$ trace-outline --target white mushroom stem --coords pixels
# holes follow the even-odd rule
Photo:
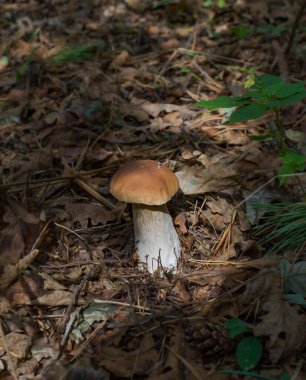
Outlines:
[[[154,273],[158,269],[169,272],[170,271],[175,272],[177,268],[177,264],[180,253],[180,244],[178,236],[173,224],[172,219],[167,208],[166,204],[158,206],[151,206],[140,204],[133,204],[133,214],[134,230],[136,246],[139,255],[139,259],[142,265],[144,264],[150,273]]]

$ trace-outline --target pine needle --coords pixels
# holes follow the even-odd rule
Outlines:
[[[288,250],[294,250],[299,248],[306,240],[306,202],[299,202],[297,203],[278,203],[261,205],[263,204],[255,204],[255,207],[266,209],[266,213],[263,217],[263,224],[257,227],[255,235],[260,238],[259,243],[263,245],[267,244],[271,244],[271,247],[268,252],[273,254]]]

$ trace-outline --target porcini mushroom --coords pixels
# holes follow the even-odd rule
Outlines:
[[[152,160],[138,160],[129,162],[120,168],[113,176],[110,183],[110,191],[113,196],[121,201],[132,203],[135,242],[139,257],[140,263],[146,267],[150,273],[154,273],[159,268],[167,272],[171,271],[175,272],[177,268],[177,264],[180,253],[180,242],[166,204],[178,190],[179,186],[178,180],[174,173],[164,165]]]

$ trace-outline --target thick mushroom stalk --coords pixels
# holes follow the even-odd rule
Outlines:
[[[133,204],[133,210],[134,230],[136,247],[139,255],[140,262],[151,274],[158,270],[169,272],[175,272],[177,268],[177,263],[180,256],[180,244],[179,239],[168,210],[166,204],[155,206],[150,206],[142,204]]]

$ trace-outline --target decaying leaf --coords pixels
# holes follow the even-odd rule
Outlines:
[[[100,223],[103,225],[110,221],[115,220],[115,215],[109,211],[105,209],[105,207],[101,205],[97,204],[81,203],[77,203],[65,202],[65,208],[71,216],[72,222],[79,222],[82,227],[87,227],[90,220],[92,225],[97,225]]]
[[[57,380],[60,378],[64,380],[75,380],[79,379],[90,380],[109,380],[111,375],[101,367],[93,366],[89,357],[83,357],[74,362],[71,366],[64,360],[57,360],[46,367],[44,379],[49,380]]]
[[[39,297],[31,303],[47,306],[49,307],[62,306],[66,306],[70,304],[73,297],[73,295],[71,292],[63,290],[57,290],[48,293]],[[80,297],[78,299],[78,304],[86,304],[85,300]]]
[[[305,255],[301,248],[293,257],[284,251],[287,261],[280,262],[280,258],[263,258],[266,246],[258,248],[243,210],[245,206],[251,223],[256,224],[260,216],[248,201],[268,202],[285,198],[294,201],[303,195],[300,189],[305,182],[304,174],[294,175],[282,188],[274,177],[281,163],[273,111],[260,120],[224,125],[219,112],[201,109],[194,103],[224,96],[242,96],[252,83],[258,68],[287,75],[290,60],[290,80],[303,87],[302,29],[299,24],[292,49],[296,54],[286,57],[284,42],[298,12],[297,2],[164,0],[44,1],[23,2],[3,0],[4,16],[0,21],[1,50],[0,59],[0,235],[0,315],[5,339],[0,340],[0,378],[10,377],[11,364],[2,343],[8,343],[15,378],[55,380],[89,379],[94,380],[124,379],[151,380],[221,380],[239,377],[237,362],[231,353],[221,362],[212,354],[212,366],[206,362],[203,353],[188,345],[184,331],[196,321],[210,325],[232,317],[244,319],[265,344],[267,354],[256,368],[256,373],[280,379],[283,367],[294,377],[306,378],[298,352],[305,349]],[[169,207],[180,236],[182,255],[176,275],[165,273],[165,279],[149,275],[137,268],[131,206],[119,201],[115,208],[109,190],[110,177],[124,162],[136,159],[151,159],[168,164],[177,174],[182,188],[171,201]],[[301,101],[280,110],[279,115],[286,128],[285,144],[305,154],[305,104]],[[194,329],[196,341],[214,351],[223,341],[217,333],[212,340],[207,329],[200,337]],[[41,235],[41,222],[56,222],[56,227]],[[231,374],[221,373],[220,368],[233,369]]]
[[[18,276],[21,271],[27,268],[27,266],[31,264],[39,254],[39,250],[37,249],[33,249],[33,250],[16,264],[10,264],[5,266],[4,268],[4,272],[0,277],[0,289],[5,288],[11,284]]]
[[[235,210],[234,206],[228,203],[225,199],[220,198],[216,200],[210,200],[206,202],[207,208],[200,213],[201,217],[204,217],[218,231],[222,231],[231,221],[234,215]]]
[[[29,336],[18,332],[12,332],[6,335],[5,336],[5,340],[6,346],[10,352],[11,356],[16,357],[20,359],[24,358],[27,354],[29,348],[31,344],[31,340]],[[0,350],[5,350],[3,341],[0,338]]]
[[[277,363],[280,359],[288,356],[301,349],[306,343],[306,317],[299,311],[298,307],[291,305],[282,298],[282,280],[280,276],[276,271],[272,271],[264,268],[262,271],[247,282],[244,293],[238,297],[239,302],[246,304],[254,301],[259,302],[265,313],[261,318],[261,322],[254,327],[254,334],[257,336],[264,336],[268,337],[267,348],[269,352],[270,358],[273,363]]]
[[[290,305],[287,301],[280,299],[268,301],[262,305],[263,309],[267,312],[261,319],[263,321],[254,327],[254,334],[257,336],[267,336],[269,340],[267,345],[272,363],[276,363],[281,359],[289,356],[305,347],[306,343],[306,317],[298,311],[297,307]]]
[[[85,308],[78,308],[71,314],[69,319],[73,321],[73,328],[69,336],[72,341],[79,342],[84,339],[85,334],[87,331],[95,322],[99,322],[103,320],[107,320],[115,311],[116,307],[111,305],[95,303],[93,303]]]
[[[291,265],[287,260],[283,259],[279,264],[279,268],[280,274],[284,281],[283,288],[283,293],[293,292],[301,295],[306,298],[306,280],[305,282],[306,274],[306,261],[299,261]]]
[[[2,268],[6,265],[18,262],[25,248],[29,248],[34,243],[39,231],[39,220],[36,216],[29,212],[20,204],[14,201],[10,201],[3,216],[3,221],[9,224],[8,227],[1,230],[0,239],[1,244],[0,267]]]
[[[42,359],[47,358],[51,358],[49,359],[54,360],[56,359],[58,354],[57,350],[47,345],[39,344],[34,344],[31,348],[31,354],[34,359],[39,363]]]
[[[106,370],[115,375],[125,378],[129,378],[136,375],[143,376],[149,374],[156,365],[158,361],[158,353],[155,347],[155,343],[152,335],[148,332],[141,337],[137,349],[130,352],[125,351],[118,347],[107,346],[100,348],[101,364]]]
[[[183,115],[191,115],[195,113],[188,108],[189,107],[170,104],[162,104],[156,103],[142,102],[138,101],[140,108],[147,112],[150,116],[154,117],[158,117],[160,113],[164,111],[165,112],[169,114],[170,113],[175,112],[179,112],[179,114],[177,113],[175,114],[177,118],[178,114]]]

